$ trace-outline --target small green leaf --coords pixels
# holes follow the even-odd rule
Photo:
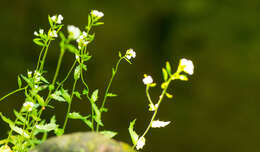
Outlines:
[[[59,91],[57,91],[50,96],[55,100],[62,102],[66,102],[66,100],[62,97],[61,96],[61,92]]]
[[[24,130],[23,129],[18,127],[13,124],[9,124],[9,125],[12,130],[26,138],[30,138],[29,134]]]
[[[48,14],[48,18],[50,26],[53,27],[53,22],[50,16]]]
[[[18,87],[21,88],[22,86],[22,82],[20,76],[17,76]]]
[[[100,133],[109,138],[112,138],[118,134],[117,132],[109,131],[101,131]]]
[[[171,66],[169,62],[167,60],[166,65],[166,69],[169,75],[171,75]]]
[[[100,108],[100,112],[108,112],[108,109],[106,108]]]
[[[33,82],[32,83],[31,79],[28,78],[22,75],[21,76],[24,80],[31,88],[34,87]]]
[[[27,124],[27,122],[26,118],[23,117],[21,113],[19,113],[15,110],[13,111],[16,117],[21,121],[22,121],[23,124]]]
[[[76,112],[71,112],[73,113],[69,113],[68,118],[73,119],[85,119],[85,117],[84,117],[78,113]]]
[[[94,24],[92,25],[94,26],[99,26],[104,24],[104,22],[98,22]]]
[[[91,98],[95,103],[98,99],[98,89],[97,89],[92,93]]]
[[[46,105],[44,100],[41,96],[37,94],[36,97],[39,104],[43,107],[47,106]]]
[[[75,69],[74,72],[74,80],[78,80],[80,77],[81,68],[79,64]]]
[[[107,96],[110,97],[116,97],[117,95],[118,94],[108,93]]]
[[[9,125],[14,124],[12,120],[11,120],[6,117],[0,112],[0,115],[3,121],[9,124]]]
[[[64,130],[61,128],[56,128],[54,131],[57,136],[60,136],[64,134]]]
[[[120,51],[118,53],[120,59],[122,56],[122,55]]]
[[[164,81],[167,81],[168,79],[168,74],[166,70],[164,69],[166,68],[162,68],[162,70]]]
[[[136,119],[134,120],[131,122],[130,121],[130,125],[128,129],[132,140],[133,144],[136,145],[139,137],[137,133],[134,131],[134,127]]]
[[[124,59],[130,64],[133,64],[129,61],[131,60],[129,60],[125,57]]]
[[[64,90],[62,87],[60,91],[62,96],[65,100],[66,101],[69,103],[71,102],[71,97],[67,90]]]
[[[39,38],[35,38],[34,40],[33,38],[33,42],[38,45],[40,46],[44,46],[46,45],[42,42],[40,41],[43,41]]]
[[[166,95],[168,98],[172,98],[174,96],[168,93],[166,93]]]
[[[83,122],[92,129],[93,129],[93,125],[91,121],[86,119],[83,119]]]
[[[79,99],[81,99],[81,95],[78,91],[74,91],[74,95]]]
[[[79,52],[77,48],[74,46],[70,44],[66,44],[66,49],[70,50],[68,51],[74,54],[77,54]]]
[[[85,62],[91,59],[93,57],[88,55],[89,54],[85,54],[82,56],[82,60]]]
[[[82,94],[87,95],[89,92],[88,88],[87,88],[83,90]]]
[[[49,82],[42,76],[41,75],[40,80],[47,84],[49,84]]]

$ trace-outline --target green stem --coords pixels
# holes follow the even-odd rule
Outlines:
[[[151,99],[149,92],[149,85],[147,85],[146,88],[146,94],[149,101],[151,105],[154,105]]]
[[[77,80],[74,81],[74,82],[72,91],[70,100],[68,104],[68,107],[66,116],[65,121],[63,127],[63,132],[65,129],[68,121],[68,117],[71,109],[71,106],[74,94],[75,88],[76,88]]]
[[[100,114],[100,118],[102,115],[102,111],[103,113],[102,109],[104,108],[106,101],[108,93],[114,78],[117,72],[118,68],[119,65],[122,59],[124,59],[124,57],[121,57],[118,61],[116,65],[116,67],[114,71],[113,70],[112,75],[108,85],[105,92],[104,98],[102,102],[101,108],[99,109],[101,109]],[[98,132],[99,130],[99,124],[97,123],[96,131]]]
[[[4,96],[0,99],[0,102],[6,98],[11,95],[13,95],[13,94],[26,89],[28,86],[25,86],[27,87],[17,89],[11,92]]]
[[[45,46],[43,47],[42,48],[40,52],[39,57],[37,63],[36,71],[37,71],[40,65],[40,61],[41,61],[42,54],[45,48]]]
[[[42,62],[40,66],[39,72],[42,72],[45,62],[48,50],[49,46],[51,42],[51,40],[49,40],[45,49],[44,55],[42,60],[39,62]]]

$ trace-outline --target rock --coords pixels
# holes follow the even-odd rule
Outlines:
[[[118,142],[115,140],[109,138],[101,134],[93,132],[79,132],[77,133],[76,133],[55,137],[50,138],[43,143],[39,145],[34,149],[29,152],[136,152],[127,144],[122,142]]]

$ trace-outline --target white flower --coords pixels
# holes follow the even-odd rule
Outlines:
[[[180,60],[180,66],[184,69],[182,70],[190,75],[192,75],[194,72],[194,66],[192,61],[190,60],[188,60],[184,58]]]
[[[41,28],[39,31],[40,34],[43,34],[44,32],[43,28],[42,30]]]
[[[134,51],[132,50],[134,49],[128,49],[126,53],[126,58],[129,59],[137,57],[136,56],[136,52]]]
[[[73,39],[77,39],[80,35],[80,29],[77,27],[73,25],[69,25],[67,28],[69,33],[69,37],[71,37]]]
[[[158,106],[158,104],[153,105],[155,104],[149,104],[149,111],[153,111],[157,110]]]
[[[33,110],[34,104],[35,103],[29,102],[25,102],[23,105],[23,106],[25,109],[25,110],[29,112]]]
[[[34,31],[34,35],[36,36],[40,36],[39,35],[44,33],[44,31],[45,30],[41,29],[40,28],[39,33],[36,31]]]
[[[28,71],[28,77],[31,77],[32,75],[32,71]]]
[[[86,46],[89,42],[88,40],[87,42],[87,34],[84,30],[81,35],[80,35],[76,41],[78,43],[78,47],[80,50],[82,46]]]
[[[145,138],[143,137],[141,137],[137,142],[136,148],[137,150],[142,149],[145,144]]]
[[[63,16],[59,14],[58,17],[55,15],[51,17],[51,20],[56,23],[58,24],[62,24],[61,23],[63,19]]]
[[[170,121],[165,122],[163,121],[155,120],[157,121],[152,121],[151,127],[154,128],[158,128],[167,126],[170,122]]]
[[[143,83],[146,85],[154,83],[153,82],[153,80],[151,76],[146,76],[146,74],[144,79],[143,77]]]
[[[56,30],[54,30],[50,32],[49,35],[51,37],[58,37]]]
[[[100,18],[104,16],[104,13],[96,10],[94,10],[90,13],[94,16]]]

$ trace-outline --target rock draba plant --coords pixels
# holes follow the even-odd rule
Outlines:
[[[149,131],[152,128],[159,128],[167,126],[171,122],[169,121],[164,122],[166,121],[155,120],[156,118],[159,107],[165,96],[169,98],[173,97],[174,96],[167,92],[167,90],[170,84],[173,80],[177,80],[188,81],[188,77],[183,73],[186,73],[190,75],[192,75],[194,71],[194,66],[191,60],[188,60],[184,58],[185,59],[181,59],[177,70],[175,73],[172,73],[171,66],[169,62],[166,62],[166,67],[162,69],[162,73],[164,82],[161,85],[162,92],[159,97],[159,98],[155,105],[151,98],[149,93],[149,89],[156,86],[156,83],[153,83],[153,78],[149,75],[144,74],[143,82],[146,86],[146,95],[148,99],[149,103],[149,111],[153,111],[153,114],[148,126],[142,135],[140,136],[134,131],[134,127],[136,120],[134,120],[130,123],[129,130],[130,135],[133,143],[133,149],[136,148],[137,150],[142,149],[145,144],[145,136]]]
[[[50,132],[54,132],[58,136],[64,135],[69,119],[77,119],[83,121],[90,130],[101,133],[111,138],[118,134],[112,131],[100,130],[104,125],[102,121],[102,113],[109,111],[105,106],[108,98],[115,97],[118,95],[110,92],[110,88],[119,68],[121,61],[124,60],[131,64],[131,59],[136,57],[136,52],[132,49],[128,49],[125,54],[118,53],[119,58],[114,68],[112,68],[112,74],[100,103],[98,102],[100,94],[98,89],[91,91],[88,86],[85,76],[87,72],[87,63],[92,57],[87,49],[89,44],[94,41],[95,35],[92,28],[104,24],[101,20],[104,14],[94,9],[88,16],[88,25],[82,30],[72,24],[67,26],[67,34],[62,33],[63,23],[62,25],[63,17],[62,15],[47,16],[50,27],[45,33],[45,29],[40,29],[34,32],[35,37],[32,41],[41,48],[35,70],[28,70],[26,74],[22,74],[17,77],[18,87],[19,88],[0,98],[0,102],[4,100],[11,95],[23,91],[25,99],[20,110],[14,110],[15,120],[9,119],[0,112],[1,119],[9,125],[10,130],[6,139],[0,139],[0,152],[27,152],[47,139]],[[190,60],[182,59],[176,73],[172,74],[170,64],[166,62],[166,68],[163,68],[163,73],[164,81],[161,86],[163,90],[156,105],[153,103],[149,94],[149,89],[156,86],[151,76],[145,75],[143,81],[146,86],[146,93],[149,103],[149,110],[154,112],[150,123],[142,136],[138,136],[134,129],[135,120],[130,123],[129,131],[133,142],[133,148],[140,149],[145,145],[145,136],[151,128],[163,127],[171,123],[155,120],[158,109],[164,97],[173,97],[166,91],[172,80],[180,79],[185,81],[189,79],[181,72],[193,74],[193,65]],[[53,41],[57,40],[60,37],[60,50],[56,70],[51,81],[45,78],[46,72],[45,65],[49,47]],[[43,112],[50,108],[55,108],[50,104],[55,101],[67,104],[67,112],[62,125],[56,123],[55,115],[48,120],[44,120],[42,117]],[[72,110],[71,107],[74,97],[90,103],[91,107],[89,114],[81,114]],[[76,57],[65,77],[59,81],[59,73],[61,68],[63,57],[66,52]],[[70,78],[74,80],[71,88],[64,88],[64,85]],[[76,88],[79,83],[84,84],[84,89],[80,90]]]

